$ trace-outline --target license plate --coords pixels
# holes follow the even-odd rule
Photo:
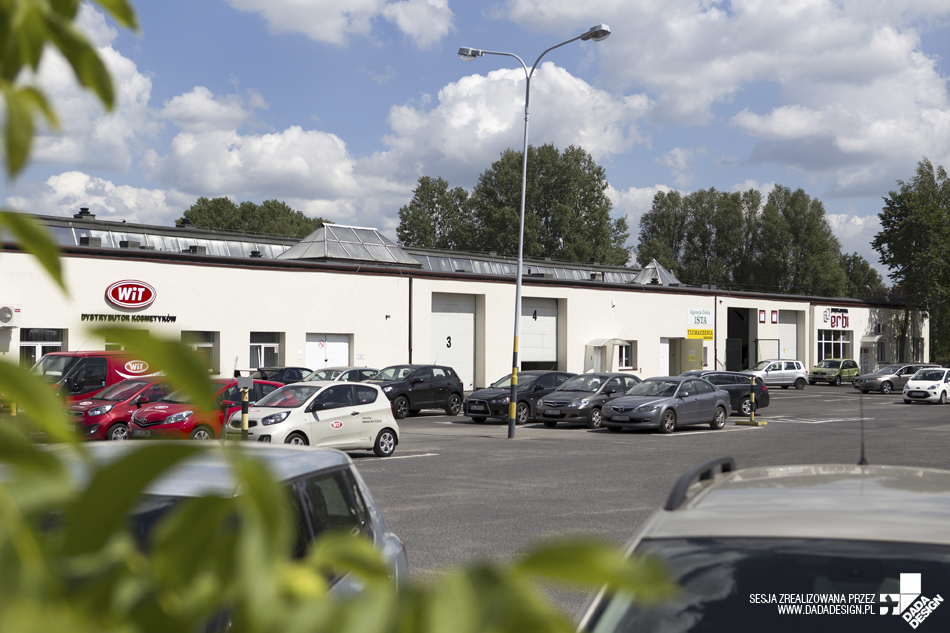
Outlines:
[[[910,393],[909,391],[909,396],[914,397],[927,397],[927,395],[925,392],[911,391]]]
[[[136,437],[149,437],[151,436],[151,432],[152,431],[148,430],[135,429],[134,431],[133,429],[133,436]]]
[[[620,421],[625,422],[630,420],[630,417],[626,415],[613,415],[611,419],[614,421]]]
[[[471,404],[469,407],[470,410],[475,411],[484,411],[485,407],[483,405],[475,404]]]
[[[72,424],[74,425],[70,425],[71,430],[73,433],[77,433],[81,430],[82,426],[83,425],[77,424]]]
[[[544,410],[544,415],[558,416],[562,413],[558,410],[552,409],[548,409]]]

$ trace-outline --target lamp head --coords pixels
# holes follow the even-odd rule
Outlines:
[[[482,56],[483,54],[481,50],[465,47],[461,47],[458,52],[459,58],[464,61],[471,61],[475,60],[477,56]]]
[[[599,24],[590,28],[586,33],[581,36],[582,41],[586,41],[591,39],[598,42],[606,39],[611,33],[610,27],[605,24]]]

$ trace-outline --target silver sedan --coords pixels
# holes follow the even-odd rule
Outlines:
[[[724,428],[730,401],[728,393],[704,379],[687,376],[649,378],[627,391],[625,395],[614,400],[602,408],[602,425],[614,432],[626,428],[643,428],[658,429],[663,433],[671,433],[679,426],[694,424],[707,424],[715,430]]]

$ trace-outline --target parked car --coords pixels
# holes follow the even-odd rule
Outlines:
[[[254,371],[250,375],[252,378],[288,384],[302,381],[307,376],[312,372],[309,368],[301,367],[269,367],[267,368],[260,368]]]
[[[670,433],[680,426],[695,424],[707,424],[716,431],[724,427],[730,405],[730,395],[703,378],[688,376],[670,377],[655,377],[644,380],[621,397],[614,400],[603,407],[603,425],[611,431],[619,431],[623,429],[657,429],[663,433]]]
[[[129,424],[129,436],[133,439],[186,439],[209,440],[220,437],[225,422],[231,414],[241,409],[241,394],[236,379],[218,379],[211,381],[218,387],[215,396],[216,409],[209,411],[203,411],[191,404],[190,397],[182,390],[178,390],[151,404],[144,406],[133,414]],[[254,379],[253,386],[249,393],[249,402],[256,402],[271,392],[282,387],[282,383]]]
[[[810,370],[808,377],[809,384],[813,385],[819,382],[825,382],[837,386],[844,382],[851,382],[859,375],[859,368],[856,361],[849,359],[824,359]]]
[[[361,383],[343,383],[335,381],[309,381],[285,386],[260,399],[248,413],[248,440],[253,441],[317,446],[342,450],[373,450],[377,456],[386,457],[392,455],[399,440],[399,428],[393,416],[390,402],[377,385]],[[226,432],[226,439],[241,439],[242,433],[241,411],[231,415]]]
[[[392,403],[393,413],[396,419],[402,419],[409,415],[417,415],[422,409],[437,408],[444,409],[447,415],[456,415],[461,411],[464,391],[463,383],[454,370],[450,367],[434,365],[395,365],[383,369],[368,383],[378,385]]]
[[[909,404],[913,402],[935,402],[939,404],[945,404],[950,394],[950,369],[936,367],[920,369],[906,384],[903,389],[904,404]]]
[[[883,394],[888,394],[894,390],[902,391],[905,384],[918,371],[926,367],[939,367],[938,365],[923,363],[910,364],[900,363],[885,366],[872,373],[860,375],[854,379],[852,383],[854,388],[866,393],[870,391],[879,391]]]
[[[313,371],[302,380],[307,381],[323,381],[330,380],[335,381],[360,382],[372,379],[378,373],[378,369],[363,367],[345,366],[343,367],[329,367]]]
[[[748,417],[753,411],[751,398],[752,390],[751,380],[755,379],[755,410],[768,407],[770,399],[768,389],[760,378],[739,372],[696,370],[682,372],[681,376],[691,376],[704,378],[719,388],[730,394],[731,411]]]
[[[751,368],[742,372],[760,378],[768,386],[779,386],[786,389],[792,386],[799,390],[804,389],[808,378],[808,372],[801,361],[793,360],[785,360],[773,359],[759,362]]]
[[[312,543],[325,532],[344,530],[367,537],[381,553],[395,582],[402,584],[408,580],[408,563],[404,544],[388,526],[378,505],[350,458],[340,451],[258,443],[242,443],[236,448],[264,464],[289,496],[296,523],[292,531],[297,537],[293,552],[294,558],[303,558]],[[147,544],[151,531],[165,513],[190,498],[210,496],[229,497],[239,495],[231,466],[222,446],[211,446],[204,451],[184,460],[153,481],[129,514],[130,529],[143,545]],[[89,445],[85,450],[95,463],[111,463],[136,451],[136,442],[105,442]],[[61,455],[78,482],[89,482],[89,461],[82,459],[68,446],[61,445],[48,449]],[[343,597],[359,593],[364,585],[358,579],[346,574],[329,577],[331,594]]]
[[[52,384],[58,396],[69,402],[86,399],[105,388],[123,380],[155,377],[157,372],[150,371],[149,364],[126,351],[102,350],[93,351],[49,352],[33,365],[31,372]]]
[[[172,383],[166,379],[147,378],[123,380],[97,393],[88,399],[74,402],[66,407],[66,412],[74,431],[84,440],[127,440],[128,426],[133,414],[144,405],[157,401],[174,391]]]
[[[554,427],[560,422],[585,423],[587,427],[593,429],[600,428],[602,424],[602,408],[609,401],[619,397],[641,381],[638,377],[624,373],[592,373],[578,375],[562,383],[557,389],[537,402],[536,416],[546,427]]]
[[[629,554],[652,557],[664,566],[679,588],[671,600],[645,605],[627,593],[599,590],[583,609],[577,630],[590,633],[685,631],[808,631],[816,633],[846,630],[918,630],[943,631],[950,627],[950,607],[935,599],[950,583],[950,529],[950,471],[916,467],[827,464],[748,468],[737,470],[732,457],[709,460],[684,474],[673,487],[665,503],[644,522],[626,546]],[[935,609],[922,608],[929,602]]]
[[[518,372],[516,419],[516,424],[524,424],[530,419],[535,417],[538,399],[549,394],[567,380],[576,374],[552,371],[528,371]],[[488,388],[475,391],[466,398],[463,405],[463,412],[477,422],[483,422],[489,418],[497,418],[508,419],[511,383],[511,373],[494,383]]]

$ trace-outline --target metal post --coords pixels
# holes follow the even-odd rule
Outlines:
[[[249,393],[249,388],[241,388],[241,412],[242,428],[241,437],[242,441],[248,441],[248,415]]]
[[[754,426],[755,422],[754,418],[756,409],[755,400],[755,375],[750,376],[751,383],[750,396],[751,408],[750,417],[750,421]]]

